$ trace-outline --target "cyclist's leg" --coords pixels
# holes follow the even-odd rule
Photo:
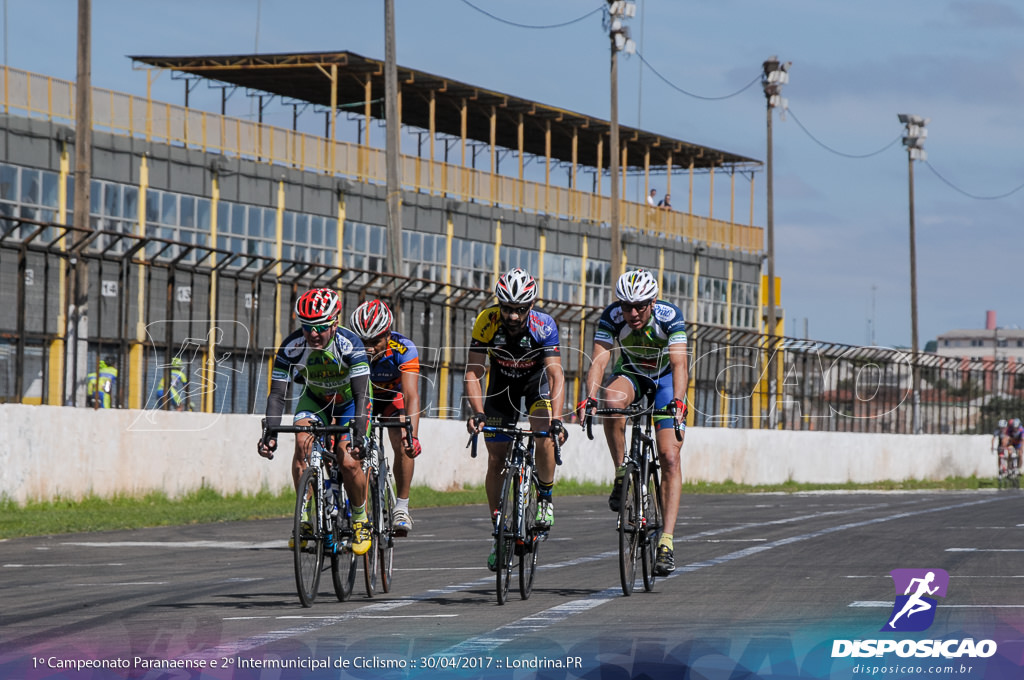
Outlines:
[[[530,428],[535,431],[546,431],[551,420],[552,406],[550,399],[550,391],[546,371],[542,370],[529,380],[524,390],[525,401],[529,416]],[[536,439],[535,445],[537,474],[540,482],[545,485],[553,485],[556,465],[554,455],[554,444],[550,438]]]
[[[488,465],[485,480],[485,487],[491,516],[499,508],[504,462],[510,439],[508,436],[489,433],[484,435],[488,456]],[[484,410],[487,426],[496,427],[513,427],[518,423],[520,394],[512,392],[509,387],[505,386],[499,390],[488,394],[485,399]]]
[[[409,498],[415,464],[415,460],[406,453],[408,448],[404,442],[405,431],[394,428],[387,429],[393,455],[393,462],[391,467],[394,477],[396,501],[393,519],[397,536],[406,536],[412,527],[412,519],[409,510]],[[379,412],[382,417],[391,421],[396,421],[405,415],[404,410],[395,408],[394,402],[389,402]]]
[[[637,387],[629,376],[621,373],[613,373],[602,389],[602,395],[601,408],[626,409],[634,402],[638,393]],[[602,421],[612,460],[616,468],[622,464],[626,445],[625,438],[625,416],[603,416]]]
[[[294,416],[294,424],[302,426],[310,425],[314,422],[325,423],[331,422],[329,413],[303,390],[299,399]],[[308,433],[295,433],[295,445],[291,469],[294,487],[298,489],[300,479],[306,468],[306,464],[312,445],[313,436]]]
[[[661,576],[674,568],[674,547],[673,543],[674,529],[677,520],[681,494],[682,476],[680,454],[682,442],[676,439],[672,418],[666,416],[655,419],[656,440],[662,479],[662,505],[664,524],[664,529],[659,540],[659,558]],[[674,397],[672,376],[670,372],[659,379],[654,400],[656,410],[664,409]],[[660,554],[663,546],[669,549],[669,565],[665,564],[666,558]],[[683,434],[685,439],[685,424]]]

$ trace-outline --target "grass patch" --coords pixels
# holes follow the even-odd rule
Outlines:
[[[289,488],[272,493],[222,495],[210,488],[201,488],[177,499],[169,499],[163,492],[154,492],[141,497],[121,496],[110,498],[89,497],[79,500],[60,499],[44,502],[32,502],[22,505],[8,499],[0,499],[0,539],[30,536],[220,522],[289,517],[294,509],[294,491]],[[774,492],[793,493],[818,490],[973,490],[997,487],[995,479],[970,477],[930,481],[918,480],[881,482],[869,484],[800,484],[792,482],[776,485],[743,485],[732,482],[683,484],[682,496],[700,494],[729,494]],[[412,508],[486,504],[486,495],[482,485],[447,491],[437,491],[424,487],[413,487],[410,500]],[[608,493],[609,485],[569,481],[558,482],[556,495],[602,495]]]

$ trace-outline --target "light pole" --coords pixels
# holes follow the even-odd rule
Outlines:
[[[624,51],[628,54],[635,52],[635,43],[629,37],[629,29],[623,25],[623,19],[635,16],[636,7],[635,3],[622,0],[609,0],[609,34],[611,46],[610,79],[610,161],[609,168],[611,179],[610,204],[611,274],[613,288],[622,272],[622,253],[619,196],[619,163],[618,86],[618,52]]]
[[[920,415],[920,385],[918,319],[916,272],[915,207],[914,200],[914,183],[913,160],[927,160],[927,155],[923,147],[927,134],[926,126],[930,120],[920,116],[908,114],[898,114],[899,121],[905,125],[905,135],[902,141],[908,152],[909,224],[910,278],[912,338],[912,429],[915,434],[919,433],[921,428]]]
[[[401,179],[399,162],[400,144],[400,125],[398,103],[394,0],[385,0],[385,108],[386,130],[386,188],[388,269],[392,275],[401,275],[403,271],[402,244],[401,194]],[[397,291],[392,300],[393,311],[396,325],[401,328],[401,302]],[[392,285],[397,287],[398,279],[392,279]]]
[[[774,245],[774,197],[773,174],[773,140],[772,133],[773,109],[778,108],[785,110],[788,101],[781,96],[782,86],[788,82],[788,72],[791,62],[781,63],[776,55],[763,62],[762,84],[767,104],[766,201],[766,254],[768,289],[767,313],[768,355],[769,421],[770,427],[774,427],[777,416],[776,402],[777,382],[775,357],[777,322]]]

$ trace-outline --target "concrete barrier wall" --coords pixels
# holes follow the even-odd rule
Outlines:
[[[173,498],[205,485],[225,493],[277,490],[290,486],[291,436],[282,437],[281,450],[272,462],[259,457],[254,449],[261,430],[258,416],[127,410],[96,411],[78,408],[0,404],[0,495],[19,501],[139,493],[161,489]],[[940,479],[950,476],[993,477],[996,464],[987,435],[890,435],[690,428],[683,449],[683,468],[686,481],[768,484],[787,482],[833,483],[915,479]],[[442,490],[482,484],[486,467],[486,452],[481,444],[479,458],[471,459],[463,421],[422,420],[419,433],[425,452],[417,459],[415,484]],[[578,427],[570,426],[570,440],[564,448],[559,478],[610,484],[613,471],[601,431],[590,442]]]

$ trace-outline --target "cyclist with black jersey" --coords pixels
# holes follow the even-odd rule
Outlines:
[[[524,400],[532,431],[548,431],[563,443],[567,435],[555,409],[564,402],[564,378],[561,367],[558,328],[551,316],[533,307],[539,293],[535,278],[521,268],[513,268],[500,277],[494,287],[498,304],[486,308],[478,316],[474,324],[465,377],[465,394],[473,413],[466,424],[470,434],[479,433],[484,426],[515,427],[522,414],[520,404]],[[555,524],[552,495],[555,472],[554,445],[550,438],[537,439],[536,454],[538,485],[538,507],[536,521],[539,527],[548,530]],[[488,463],[485,484],[492,521],[500,503],[502,471],[509,440],[507,436],[485,433]],[[492,543],[487,567],[496,571],[496,544]],[[490,367],[485,397],[482,381],[490,358]]]

